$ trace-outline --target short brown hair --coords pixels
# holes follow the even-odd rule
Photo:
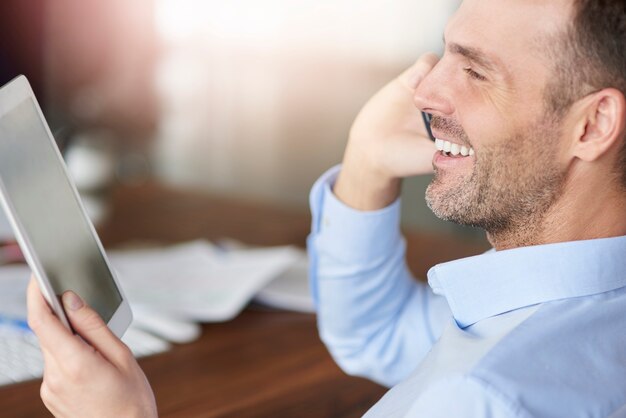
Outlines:
[[[605,88],[616,88],[626,95],[626,0],[573,0],[573,18],[563,37],[550,48],[556,59],[555,75],[557,79],[548,85],[546,91],[546,102],[548,109],[558,115],[563,115],[575,101],[587,94]],[[626,189],[626,135],[620,158],[620,174],[623,185]]]

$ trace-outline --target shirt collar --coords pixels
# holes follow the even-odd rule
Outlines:
[[[465,328],[483,319],[517,309],[540,303],[561,299],[585,296],[606,292],[626,286],[626,236],[534,246],[501,251],[489,251],[484,254],[440,264],[431,268],[428,273],[428,282],[434,292],[446,298],[456,321],[460,327]]]

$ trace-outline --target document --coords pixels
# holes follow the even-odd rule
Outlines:
[[[25,321],[27,316],[26,297],[26,291],[30,278],[31,272],[28,266],[21,264],[9,265],[0,267],[0,318]]]
[[[302,257],[302,251],[292,247],[271,247],[231,250],[224,250],[204,240],[200,240],[165,248],[141,250],[132,250],[108,252],[113,267],[117,272],[121,284],[132,305],[138,304],[172,314],[179,318],[203,322],[220,322],[232,319],[242,310],[260,289],[285,272]]]
[[[302,252],[297,261],[286,271],[281,275],[272,281],[257,293],[254,300],[265,305],[286,310],[307,313],[315,313],[315,308],[313,299],[311,293],[308,278],[308,271],[309,265],[306,253]]]

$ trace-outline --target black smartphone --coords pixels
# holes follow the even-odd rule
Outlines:
[[[432,132],[431,127],[431,123],[432,115],[425,112],[421,112],[426,129],[427,132],[429,136],[432,141],[435,141],[435,138]]]

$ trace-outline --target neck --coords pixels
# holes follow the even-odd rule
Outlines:
[[[522,221],[512,223],[510,227],[504,230],[496,232],[487,232],[487,239],[497,251],[527,246],[572,241],[612,237],[626,235],[626,193],[623,189],[611,186],[616,183],[612,178],[599,176],[593,182],[588,179],[583,183],[579,178],[571,178],[565,182],[563,192],[557,201],[544,213],[534,214]]]

